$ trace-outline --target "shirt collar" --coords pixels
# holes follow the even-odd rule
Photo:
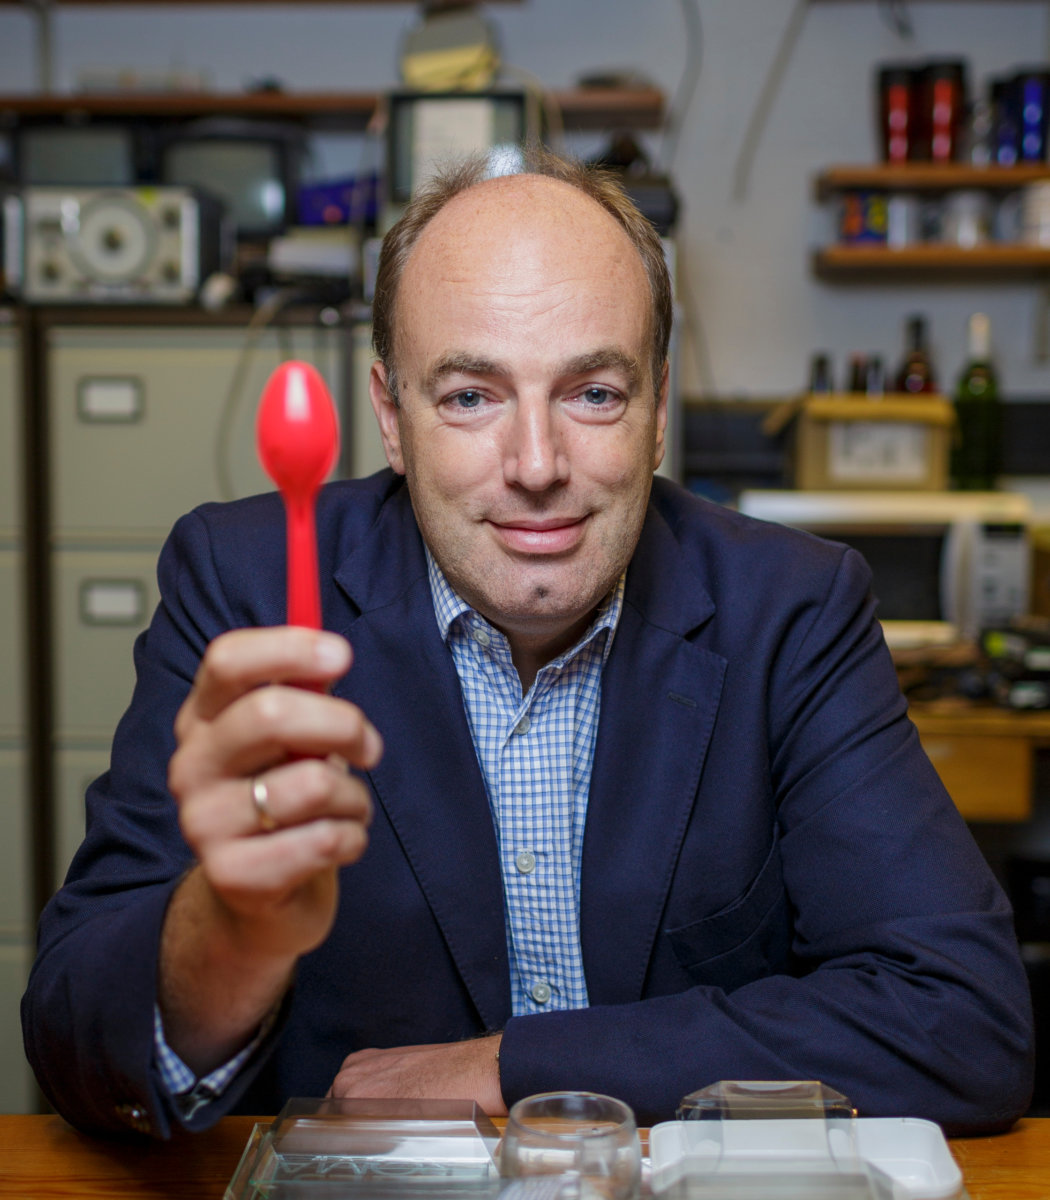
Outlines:
[[[469,615],[483,623],[501,637],[500,633],[455,592],[428,547],[424,545],[430,587],[435,615],[442,639],[447,644],[455,632],[457,623]],[[567,661],[602,631],[607,631],[602,657],[603,664],[609,653],[623,607],[626,573],[624,573],[598,607],[589,627],[573,647],[558,658],[555,662]]]

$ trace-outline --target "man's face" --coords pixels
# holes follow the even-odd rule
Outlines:
[[[667,382],[655,397],[649,346],[649,290],[641,259],[624,232],[598,205],[566,184],[529,175],[489,181],[453,199],[427,226],[409,257],[398,294],[396,347],[399,408],[390,399],[382,366],[373,369],[372,396],[391,467],[405,474],[422,535],[455,590],[515,643],[556,653],[570,645],[629,562],[639,535],[655,467],[662,460]]]

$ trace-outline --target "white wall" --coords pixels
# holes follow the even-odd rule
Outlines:
[[[874,162],[875,142],[871,95],[874,63],[887,58],[959,55],[970,60],[973,80],[1046,58],[1050,44],[1050,5],[1032,0],[913,0],[908,6],[915,38],[905,43],[889,27],[876,0],[812,2],[755,155],[746,198],[734,199],[733,177],[754,103],[794,10],[794,0],[696,0],[703,28],[702,68],[672,169],[684,203],[681,240],[687,280],[701,328],[683,358],[685,391],[754,396],[791,391],[803,383],[810,350],[830,349],[839,365],[851,349],[898,357],[904,317],[913,310],[930,314],[935,355],[949,381],[963,358],[966,318],[977,307],[990,313],[1004,390],[1012,396],[1050,393],[1050,365],[1035,357],[1042,296],[1036,283],[897,286],[828,285],[811,278],[807,259],[821,223],[812,199],[812,177],[824,164]],[[215,89],[234,90],[261,76],[278,76],[291,90],[372,89],[396,86],[398,40],[415,18],[415,5],[104,6],[58,10],[54,23],[54,87],[70,91],[84,68],[132,66],[141,70],[204,69]],[[630,66],[674,94],[686,60],[684,0],[525,0],[520,4],[487,6],[508,62],[554,87],[570,86],[581,72]],[[0,5],[0,92],[32,91],[37,87],[35,29],[26,11]],[[660,139],[649,137],[646,144],[657,153]]]

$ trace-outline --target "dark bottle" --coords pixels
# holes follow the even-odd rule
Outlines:
[[[813,355],[810,364],[809,392],[814,393],[828,393],[833,392],[830,357],[827,353],[820,352]]]
[[[990,325],[986,315],[977,312],[970,317],[968,359],[959,377],[954,399],[956,419],[951,455],[950,472],[955,487],[965,490],[989,490],[995,488],[1000,468],[1002,415],[997,380],[990,356]]]
[[[880,398],[886,394],[886,377],[882,357],[876,353],[868,358],[865,377],[865,390],[869,397]]]
[[[896,377],[896,388],[898,392],[915,394],[932,393],[937,391],[937,381],[928,350],[925,318],[920,315],[914,315],[908,319],[906,326],[905,353]]]
[[[850,353],[847,380],[847,391],[851,393],[863,393],[867,391],[867,357],[861,353]]]

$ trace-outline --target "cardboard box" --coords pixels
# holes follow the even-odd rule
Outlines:
[[[888,394],[878,398],[849,394],[810,394],[774,410],[766,424],[767,432],[775,432],[793,422],[793,471],[795,488],[810,490],[890,489],[939,491],[947,489],[950,444],[954,422],[954,408],[949,400],[939,395]]]

